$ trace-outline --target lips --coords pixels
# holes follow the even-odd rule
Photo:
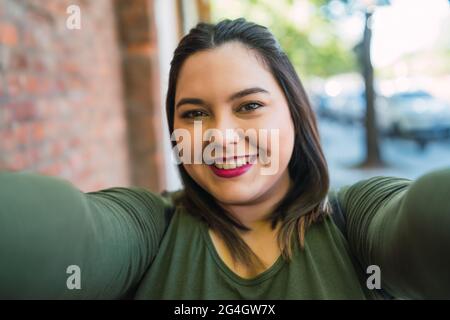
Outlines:
[[[253,165],[252,163],[248,163],[235,168],[227,169],[221,169],[219,168],[215,165],[209,165],[209,166],[213,172],[215,174],[220,177],[225,178],[231,178],[239,176],[243,174],[249,170]]]
[[[251,156],[244,156],[219,159],[222,161],[218,161],[212,165],[209,166],[211,169],[217,176],[225,178],[230,178],[242,175],[243,174],[248,171],[255,162],[257,156],[255,154]]]

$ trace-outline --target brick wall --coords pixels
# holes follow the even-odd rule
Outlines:
[[[162,191],[166,187],[165,178],[162,117],[160,90],[160,81],[158,48],[155,7],[153,0],[115,0],[123,69],[124,97],[128,127],[129,144],[131,168],[131,178],[134,185],[142,186],[157,192]]]
[[[26,0],[22,1],[0,0],[0,170],[29,170],[67,178],[84,191],[89,191],[117,185],[126,185],[130,184],[125,108],[123,103],[121,62],[117,35],[113,1],[107,0],[84,1],[80,0]],[[66,7],[71,4],[78,4],[81,9],[82,30],[70,30],[66,28]]]

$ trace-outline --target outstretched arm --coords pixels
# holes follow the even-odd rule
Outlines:
[[[370,265],[378,265],[381,270],[382,287],[392,295],[399,298],[425,299],[434,298],[450,298],[450,168],[431,171],[414,181],[400,178],[377,176],[340,189],[338,193],[339,201],[347,217],[347,230],[350,247],[364,268]]]
[[[163,234],[169,222],[170,205],[162,198],[144,189],[138,188],[112,188],[90,193],[82,193],[66,180],[30,173],[0,172],[0,298],[29,299],[110,299],[123,298],[133,290],[156,254]],[[72,265],[79,267],[81,289],[68,289],[67,280],[75,272],[67,268]]]

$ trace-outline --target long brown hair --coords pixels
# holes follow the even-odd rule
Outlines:
[[[278,237],[278,241],[283,257],[288,260],[292,257],[292,239],[294,234],[303,249],[306,229],[313,223],[321,220],[330,210],[327,198],[329,179],[327,164],[321,148],[315,115],[302,84],[291,63],[270,31],[264,27],[241,18],[234,20],[224,20],[217,24],[200,23],[183,37],[175,51],[171,65],[166,102],[166,108],[170,133],[174,131],[174,110],[176,86],[180,70],[185,60],[197,52],[214,48],[231,41],[237,41],[256,52],[269,69],[283,91],[288,103],[295,130],[295,142],[292,156],[288,165],[288,171],[293,182],[293,186],[269,217],[274,229],[278,221],[282,222]],[[181,163],[179,168],[184,187],[182,195],[176,202],[186,208],[189,213],[202,219],[223,238],[235,262],[240,262],[253,270],[264,265],[238,234],[237,230],[246,231],[251,230],[216,203],[215,199],[189,176]]]

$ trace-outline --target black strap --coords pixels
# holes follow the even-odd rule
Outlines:
[[[329,201],[332,208],[332,211],[331,215],[334,222],[345,238],[348,240],[347,233],[346,220],[346,216],[340,205],[337,195],[337,190],[331,190],[329,196]],[[388,293],[382,288],[375,290],[380,294],[383,299],[396,299]],[[362,266],[358,263],[358,264],[363,272]]]
[[[334,190],[330,192],[329,200],[332,208],[332,215],[331,213],[334,222],[337,226],[346,239],[347,239],[346,217],[339,203],[337,196],[337,192]]]

